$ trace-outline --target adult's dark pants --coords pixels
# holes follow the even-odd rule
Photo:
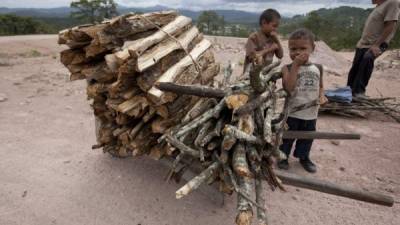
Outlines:
[[[304,159],[309,158],[310,152],[312,146],[313,140],[299,139],[283,139],[283,143],[280,147],[280,150],[283,152],[288,156],[290,155],[293,144],[296,140],[295,150],[294,153],[294,157],[301,159]],[[296,118],[290,117],[287,120],[287,125],[289,126],[289,130],[298,131],[315,131],[316,129],[316,119],[314,120],[304,120]]]
[[[356,51],[355,56],[353,60],[353,64],[348,76],[347,86],[351,87],[353,94],[365,93],[368,84],[372,73],[374,68],[374,64],[375,56],[370,52],[368,48],[357,48]]]

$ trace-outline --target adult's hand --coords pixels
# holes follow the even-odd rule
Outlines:
[[[373,57],[378,58],[382,53],[382,52],[379,47],[374,45],[375,46],[373,46],[369,49],[369,53],[370,52],[375,56]]]

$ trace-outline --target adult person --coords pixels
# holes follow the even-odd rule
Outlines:
[[[365,24],[361,38],[357,44],[356,52],[353,60],[353,64],[348,76],[347,86],[350,86],[354,97],[365,98],[365,94],[367,86],[374,68],[374,62],[387,48],[390,41],[395,34],[400,13],[400,0],[372,0],[372,4],[377,4],[369,16]]]

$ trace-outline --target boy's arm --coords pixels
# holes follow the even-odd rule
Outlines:
[[[276,57],[279,57],[277,58],[282,59],[283,57],[283,49],[278,37],[277,33],[271,33],[271,35],[273,39],[277,46],[277,50],[276,48],[275,53]]]
[[[285,65],[282,69],[282,80],[283,88],[290,94],[288,95],[292,95],[296,87],[300,65],[296,64],[298,63],[293,63],[290,69],[286,66]]]

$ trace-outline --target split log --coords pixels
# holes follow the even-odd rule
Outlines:
[[[119,106],[115,109],[118,111],[123,113],[127,113],[131,110],[137,107],[139,107],[143,110],[145,108],[149,105],[147,100],[145,97],[141,96],[135,96],[130,99],[118,105]]]
[[[165,43],[161,43],[143,54],[139,56],[137,64],[137,71],[141,72],[152,66],[158,62],[164,57],[176,50],[181,49],[187,49],[189,45],[198,34],[199,36],[199,32],[196,27],[192,27],[192,28],[178,37],[177,40],[168,39]]]
[[[190,53],[190,56],[187,56],[178,63],[176,64],[172,67],[157,80],[157,82],[161,83],[162,82],[173,82],[176,77],[187,67],[193,63],[192,59],[193,60],[197,60],[201,55],[203,53],[211,46],[211,44],[208,40],[204,40],[198,44]],[[149,96],[155,104],[160,104],[164,103],[162,99],[163,92],[155,87],[152,87],[148,92]]]
[[[176,11],[169,10],[169,11],[154,12],[142,14],[128,14],[120,16],[110,20],[106,28],[105,27],[105,32],[114,34],[118,37],[126,37],[156,28],[156,26],[163,26],[169,23],[178,16]]]
[[[178,16],[171,22],[163,27],[157,32],[145,38],[137,40],[133,43],[127,48],[121,51],[114,54],[114,55],[118,62],[118,64],[122,64],[124,62],[132,55],[139,56],[147,49],[151,46],[160,42],[169,36],[166,34],[173,35],[181,31],[185,27],[191,23],[191,19],[187,17],[183,16]]]

